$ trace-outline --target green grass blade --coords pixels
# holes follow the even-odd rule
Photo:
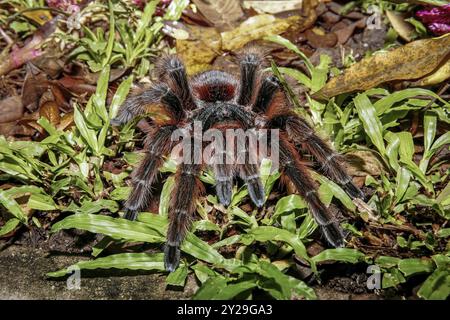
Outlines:
[[[380,153],[384,156],[386,155],[386,151],[383,139],[383,135],[382,126],[374,107],[368,98],[366,94],[360,94],[353,99],[358,113],[359,118],[362,123],[366,133],[372,142],[377,148]]]
[[[131,221],[124,219],[119,219],[106,216],[89,214],[75,214],[68,217],[52,226],[52,232],[54,232],[65,229],[70,229],[75,228],[92,232],[104,234],[118,240],[123,240],[135,242],[141,242],[157,243],[164,242],[165,240],[163,232],[156,230],[141,222]]]
[[[142,253],[122,253],[120,254],[110,255],[110,256],[88,261],[81,261],[67,268],[62,269],[58,271],[48,273],[47,276],[52,277],[61,277],[66,275],[75,269],[82,270],[109,269],[113,268],[118,269],[141,270],[146,270],[165,271],[164,264],[164,255],[161,253],[154,254]]]
[[[334,261],[339,261],[351,263],[357,263],[365,260],[365,255],[357,250],[348,248],[339,248],[335,249],[327,249],[323,251],[317,255],[311,258],[316,264],[320,262],[333,260]]]

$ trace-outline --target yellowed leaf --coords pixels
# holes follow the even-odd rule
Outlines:
[[[447,61],[434,72],[430,75],[423,78],[411,84],[414,86],[425,86],[437,84],[441,83],[450,78],[450,58],[448,57],[447,56]]]
[[[405,19],[405,15],[403,14],[398,13],[394,11],[387,10],[386,12],[386,16],[387,16],[392,26],[401,38],[402,38],[407,41],[411,41],[413,36],[415,33],[415,29],[412,24],[408,23]]]
[[[266,36],[282,34],[284,32],[292,25],[296,23],[300,20],[300,16],[294,16],[284,19],[277,18],[272,15],[263,14],[261,15],[254,16],[246,20],[238,27],[233,30],[221,33],[223,46],[223,49],[232,51],[243,47],[247,43],[254,40],[260,39]]]
[[[283,1],[277,0],[275,1],[259,0],[257,1],[243,1],[243,8],[248,9],[253,8],[257,12],[261,14],[265,13],[269,13],[274,14],[285,11],[302,9],[303,0],[291,0]]]
[[[51,20],[52,18],[52,16],[48,10],[34,10],[32,11],[26,11],[22,13],[24,16],[36,22],[40,25],[42,25]]]
[[[450,53],[450,34],[437,38],[433,38],[414,41],[391,51],[377,53],[370,57],[364,59],[345,70],[343,74],[333,78],[320,90],[312,96],[317,99],[324,99],[332,97],[342,93],[367,90],[385,82],[396,80],[408,80],[417,79],[432,73]]]

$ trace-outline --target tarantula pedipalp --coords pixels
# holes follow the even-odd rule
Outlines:
[[[315,181],[311,177],[306,162],[302,160],[301,151],[308,152],[321,164],[321,172],[344,188],[352,198],[363,198],[363,194],[354,184],[342,165],[343,161],[342,157],[323,141],[307,123],[292,110],[278,81],[273,75],[263,74],[262,69],[264,56],[254,49],[242,55],[239,60],[240,68],[240,80],[223,71],[208,71],[195,76],[189,81],[182,61],[177,56],[168,56],[162,59],[158,66],[160,82],[144,92],[127,98],[121,107],[118,115],[113,121],[114,125],[123,124],[140,115],[145,114],[148,106],[157,104],[170,116],[165,120],[154,120],[145,140],[145,157],[133,173],[132,191],[124,206],[126,219],[134,220],[138,212],[147,208],[152,187],[157,177],[158,169],[174,147],[172,135],[178,128],[188,128],[193,121],[201,121],[204,130],[215,128],[221,130],[232,127],[247,129],[276,129],[280,132],[278,141],[269,141],[273,144],[276,143],[279,151],[279,167],[284,178],[291,181],[299,193],[306,201],[315,220],[320,227],[327,241],[334,247],[344,246],[344,235],[339,223],[319,198]],[[189,156],[191,161],[183,162],[178,165],[172,199],[169,208],[169,225],[165,250],[165,266],[168,271],[174,271],[179,264],[180,256],[180,246],[190,225],[196,206],[196,201],[203,191],[203,186],[198,176],[207,164],[211,167],[216,179],[216,193],[221,204],[228,206],[231,200],[233,180],[236,175],[246,182],[251,200],[258,207],[263,206],[265,199],[264,189],[260,179],[258,165],[246,160],[242,163],[229,164],[221,162],[205,164],[202,159],[194,159],[202,152],[195,152],[195,148],[203,149],[202,143],[195,143],[196,136],[190,138],[193,146]],[[245,153],[255,152],[246,145]]]

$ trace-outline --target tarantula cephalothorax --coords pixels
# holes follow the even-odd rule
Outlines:
[[[321,173],[342,186],[352,198],[363,198],[363,194],[354,184],[342,165],[343,159],[330,146],[317,136],[312,128],[291,109],[277,79],[272,75],[267,75],[262,72],[264,56],[254,49],[250,49],[239,57],[240,71],[240,80],[223,71],[208,71],[188,79],[183,63],[177,56],[168,56],[160,60],[157,70],[160,82],[142,93],[128,97],[122,105],[118,115],[113,121],[114,126],[125,123],[138,116],[146,113],[148,107],[157,105],[168,117],[164,120],[151,118],[151,127],[145,141],[145,157],[133,173],[132,184],[132,191],[124,206],[126,219],[134,220],[138,212],[147,208],[152,187],[157,177],[159,168],[174,147],[172,133],[179,128],[188,128],[193,121],[201,121],[205,130],[214,127],[220,130],[231,127],[247,129],[278,129],[279,168],[283,178],[292,182],[299,194],[304,198],[327,241],[334,247],[344,246],[344,235],[339,223],[319,198],[315,181],[311,177],[306,162],[302,160],[302,153],[306,152],[314,157],[320,166]],[[178,266],[180,258],[180,246],[190,225],[196,206],[196,199],[202,194],[203,186],[198,176],[205,165],[202,161],[178,164],[172,199],[169,206],[169,225],[165,250],[165,265],[167,270],[172,271]],[[237,175],[246,182],[251,200],[257,207],[261,207],[265,200],[264,190],[259,175],[259,168],[257,164],[244,162],[239,164],[218,163],[210,166],[216,177],[216,191],[219,201],[226,206],[230,204],[233,179]],[[246,153],[255,152],[247,147]]]

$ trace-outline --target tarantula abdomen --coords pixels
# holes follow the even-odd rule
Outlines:
[[[212,129],[224,134],[229,130],[241,130],[243,136],[252,130],[280,131],[278,135],[268,140],[271,148],[271,154],[276,153],[280,172],[284,178],[291,181],[300,195],[305,199],[313,216],[327,241],[334,247],[344,246],[344,235],[338,221],[320,199],[317,192],[318,186],[309,173],[310,169],[302,158],[302,153],[307,152],[320,164],[321,172],[344,188],[352,198],[364,198],[363,194],[353,183],[343,166],[343,158],[318,136],[305,120],[292,110],[276,77],[262,73],[264,57],[253,49],[240,57],[240,79],[222,71],[208,71],[188,79],[182,60],[173,55],[162,59],[158,66],[160,82],[140,94],[128,97],[121,107],[119,114],[113,123],[117,125],[127,122],[135,117],[146,113],[147,108],[156,105],[169,117],[164,120],[152,121],[152,129],[147,134],[145,146],[146,155],[133,174],[132,191],[124,206],[127,219],[134,220],[139,212],[147,207],[151,196],[151,188],[158,176],[158,171],[165,159],[175,148],[177,141],[173,137],[181,129],[190,133],[195,124],[201,124],[201,135]],[[232,145],[229,150],[214,150],[214,161],[206,162],[202,155],[206,148],[201,138],[194,134],[189,139],[189,148],[183,150],[182,160],[177,169],[175,184],[169,207],[169,224],[165,252],[165,266],[168,271],[174,271],[180,262],[180,247],[190,226],[196,207],[196,200],[202,195],[204,187],[198,175],[209,166],[215,175],[217,196],[220,203],[227,207],[231,202],[233,182],[239,176],[247,185],[250,198],[257,208],[263,207],[266,195],[260,178],[259,163],[249,159],[260,159],[254,155],[259,151],[249,141],[234,147],[234,140],[226,140],[222,148]],[[230,151],[243,155],[243,161],[227,161]],[[241,140],[237,134],[236,140]]]

